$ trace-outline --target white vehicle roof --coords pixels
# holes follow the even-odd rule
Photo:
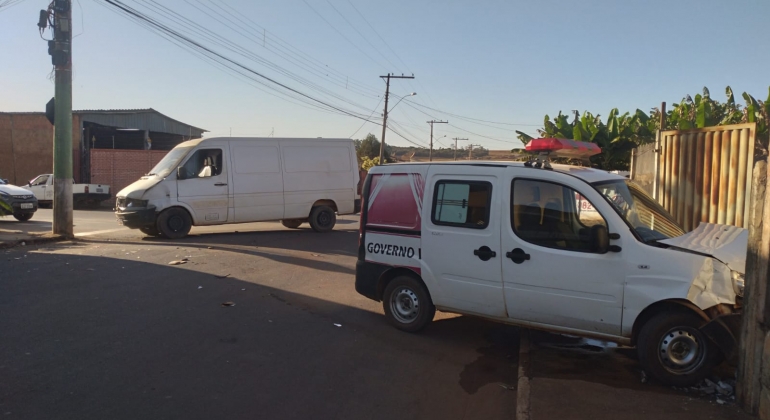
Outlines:
[[[352,142],[352,139],[340,138],[275,138],[271,137],[267,138],[253,137],[213,137],[209,138],[202,138],[190,140],[181,143],[176,146],[177,147],[197,146],[197,144],[222,141],[237,142],[254,142],[267,141],[271,142],[278,141],[311,141],[316,140],[320,142],[340,141],[343,142]]]
[[[526,168],[535,171],[549,170],[540,168],[526,167],[523,162],[495,161],[451,161],[449,162],[422,162],[404,163],[388,164],[381,166],[375,166],[369,171],[372,173],[388,173],[397,171],[406,166],[454,165],[474,166],[485,167],[483,166],[494,167],[506,166]],[[553,171],[559,172],[577,177],[589,183],[628,179],[620,175],[611,173],[607,171],[592,168],[558,164],[552,164]]]

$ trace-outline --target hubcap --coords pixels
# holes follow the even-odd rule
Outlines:
[[[411,323],[416,319],[419,313],[419,301],[417,295],[411,290],[407,288],[401,288],[393,292],[391,296],[390,303],[391,311],[397,320],[402,323]]]
[[[180,231],[184,226],[184,220],[179,216],[173,216],[168,219],[168,225],[171,230],[175,232]]]
[[[318,219],[319,224],[323,226],[328,226],[331,222],[331,217],[329,213],[325,211],[319,214]]]
[[[670,372],[678,374],[687,374],[697,369],[702,364],[705,354],[702,337],[699,331],[689,327],[673,328],[663,336],[659,344],[659,357],[663,364]]]

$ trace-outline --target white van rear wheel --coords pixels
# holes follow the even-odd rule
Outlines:
[[[383,295],[383,308],[389,322],[397,328],[409,332],[416,332],[421,330],[431,322],[435,314],[435,308],[425,287],[420,282],[409,276],[400,276],[393,279],[387,286]]]
[[[309,220],[312,229],[318,232],[327,232],[331,231],[336,223],[336,215],[334,210],[327,206],[317,206],[312,209]]]

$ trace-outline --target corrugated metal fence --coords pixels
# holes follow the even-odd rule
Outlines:
[[[137,150],[97,149],[91,149],[91,182],[110,185],[113,198],[121,190],[149,172],[169,151]]]
[[[716,223],[748,227],[750,201],[756,131],[756,123],[712,127],[701,129],[661,132],[656,144],[657,154],[652,160],[654,171],[649,171],[649,156],[642,157],[641,151],[637,151],[639,165],[644,165],[645,171],[635,170],[632,177],[644,185],[650,173],[654,174],[653,196],[662,204],[687,231],[691,231],[701,222]]]

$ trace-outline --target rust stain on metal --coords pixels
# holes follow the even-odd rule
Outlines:
[[[706,133],[697,133],[697,137],[695,141],[695,152],[693,156],[695,167],[693,175],[694,177],[693,203],[692,218],[692,222],[693,228],[697,228],[701,221],[702,197],[704,174],[703,170],[704,162],[704,150]]]
[[[728,177],[728,197],[726,211],[726,224],[734,225],[736,221],[736,213],[738,181],[738,172],[740,145],[739,136],[739,130],[734,130],[731,132],[730,147],[730,153]]]
[[[720,180],[719,187],[720,193],[718,210],[717,215],[717,223],[722,224],[726,224],[727,216],[728,195],[730,154],[730,133],[723,133],[722,137],[721,158],[719,171],[720,175]]]
[[[709,222],[710,201],[711,181],[713,142],[714,133],[712,132],[705,133],[704,148],[704,155],[702,161],[702,178],[701,201],[701,210],[699,218],[700,222]]]
[[[720,178],[721,150],[721,132],[715,132],[714,137],[712,161],[711,184],[712,184],[710,198],[709,223],[717,223],[718,219],[718,214]]]

